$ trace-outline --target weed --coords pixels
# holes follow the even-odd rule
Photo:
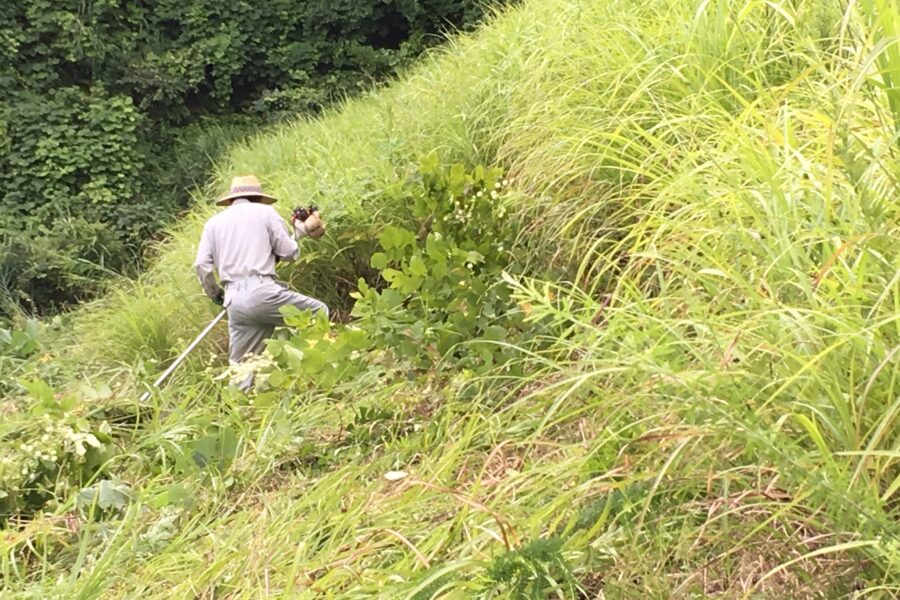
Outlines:
[[[555,594],[569,598],[577,596],[577,586],[570,568],[562,554],[563,541],[558,538],[548,538],[531,541],[519,549],[511,551],[496,558],[487,571],[489,581],[485,595],[489,597],[495,589],[507,589],[513,597],[539,599]]]

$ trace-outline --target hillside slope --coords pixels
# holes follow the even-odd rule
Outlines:
[[[896,6],[888,1],[839,10],[821,2],[634,0],[529,0],[421,64],[403,80],[317,120],[270,131],[233,152],[218,181],[252,171],[282,202],[320,205],[332,232],[282,273],[296,288],[327,301],[350,325],[314,323],[293,315],[291,331],[259,362],[264,375],[257,394],[244,398],[222,381],[224,330],[140,411],[134,398],[216,311],[202,297],[189,267],[211,191],[159,251],[156,266],[137,284],[125,284],[72,319],[34,370],[56,390],[33,382],[26,396],[5,401],[3,502],[33,516],[6,524],[0,568],[9,597],[300,597],[383,598],[892,597],[899,593],[897,525],[900,313],[899,102],[889,84],[899,67]]]

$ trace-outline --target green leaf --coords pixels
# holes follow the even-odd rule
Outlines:
[[[504,327],[495,325],[486,328],[482,338],[486,340],[495,341],[501,341],[505,339],[507,335],[507,331]]]
[[[156,508],[161,508],[168,505],[177,506],[186,506],[191,504],[193,499],[193,494],[185,487],[181,484],[170,484],[163,489],[165,490],[149,503]]]
[[[445,241],[436,239],[434,232],[428,235],[425,243],[426,253],[432,260],[446,260],[447,244]]]
[[[125,484],[115,482],[108,480],[102,480],[97,485],[82,489],[76,497],[76,504],[82,508],[89,508],[95,505],[102,510],[108,510],[112,509],[117,510],[124,508],[131,501],[132,492],[131,488]]]
[[[450,168],[448,186],[448,191],[452,194],[458,197],[463,195],[467,181],[466,171],[463,165],[459,164],[455,164]]]
[[[402,272],[391,268],[383,269],[382,276],[386,281],[390,282],[394,282],[395,280],[403,275]]]
[[[427,276],[428,270],[423,260],[420,255],[416,255],[411,258],[408,270],[410,274],[421,277]]]
[[[388,258],[386,254],[382,252],[377,252],[372,255],[370,259],[370,267],[380,270],[384,269],[388,263]]]
[[[368,333],[360,329],[345,329],[340,335],[350,350],[354,350],[361,351],[369,348],[370,344]]]
[[[268,383],[273,387],[279,388],[288,387],[291,380],[283,371],[277,370],[269,374]]]
[[[402,247],[403,243],[403,237],[402,230],[392,225],[388,225],[381,233],[379,237],[379,243],[384,250],[390,250]]]
[[[47,406],[56,404],[53,390],[47,383],[40,379],[36,379],[29,382],[24,382],[20,385],[24,387],[31,397],[41,404]]]
[[[211,466],[223,470],[228,467],[235,455],[237,449],[238,439],[234,431],[228,427],[222,427],[215,430],[211,433],[200,439],[188,444],[187,450],[190,457],[197,467],[204,468]]]
[[[447,264],[445,260],[433,263],[431,269],[432,277],[439,280],[445,278],[448,273],[448,269]]]
[[[475,264],[479,264],[485,259],[484,255],[476,251],[470,251],[466,253],[465,260],[466,262]]]
[[[432,152],[420,159],[419,172],[423,175],[432,175],[438,171],[439,164],[439,160],[436,152]]]
[[[411,294],[420,288],[424,280],[423,277],[412,275],[401,274],[396,277],[391,286],[404,294]]]

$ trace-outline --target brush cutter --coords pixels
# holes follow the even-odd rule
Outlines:
[[[228,311],[222,310],[203,330],[172,364],[159,376],[152,386],[158,389],[161,385],[175,370],[193,350],[225,316]],[[147,390],[140,398],[140,403],[143,403],[150,398],[152,390]]]

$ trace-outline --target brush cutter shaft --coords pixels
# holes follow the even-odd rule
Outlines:
[[[153,387],[158,388],[184,360],[190,353],[221,320],[222,320],[228,311],[222,310],[206,327],[182,353],[159,377],[153,384]],[[151,396],[151,391],[147,390],[140,398],[140,402],[145,402]]]

